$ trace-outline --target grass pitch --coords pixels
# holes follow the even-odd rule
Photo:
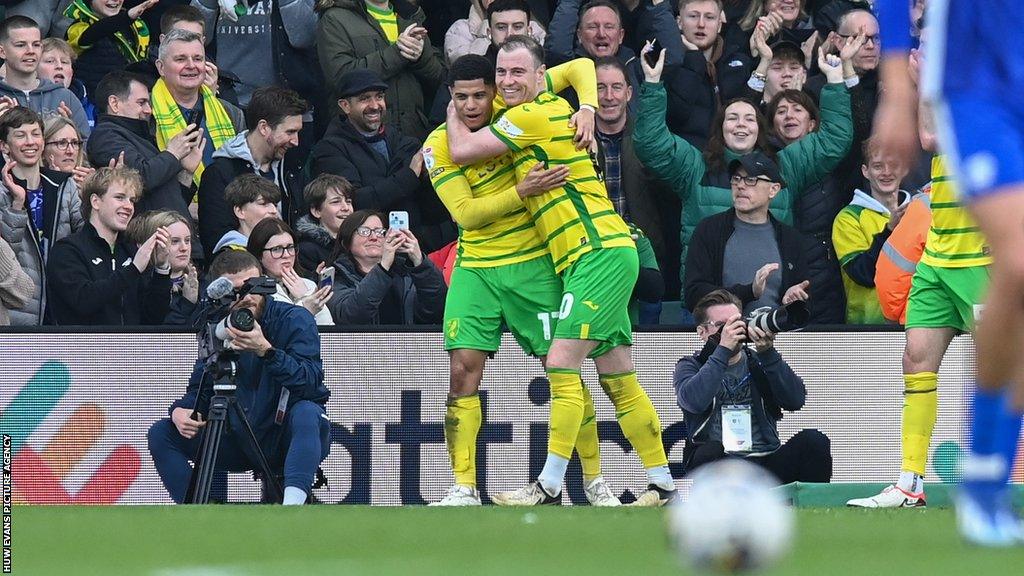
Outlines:
[[[648,576],[685,574],[668,542],[662,510],[573,507],[530,509],[476,508],[472,509],[400,508],[325,505],[297,508],[261,506],[143,507],[16,507],[13,512],[13,574],[119,574],[169,576],[350,574],[367,575],[594,575]],[[956,536],[952,510],[895,510],[799,509],[795,548],[785,561],[767,574],[806,575],[1019,574],[1024,562],[1024,549],[986,550],[965,546]]]

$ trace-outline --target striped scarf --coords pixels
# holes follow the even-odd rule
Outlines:
[[[166,150],[166,144],[175,135],[185,129],[186,123],[178,105],[171,95],[162,77],[154,85],[151,95],[151,105],[156,127],[157,146],[161,151]],[[206,128],[212,138],[214,149],[218,149],[226,142],[235,136],[235,130],[229,115],[215,95],[205,84],[200,89],[203,105]],[[201,161],[194,175],[194,182],[198,186],[205,167]]]
[[[113,40],[118,49],[129,63],[139,62],[147,58],[150,39],[148,27],[142,19],[137,19],[131,22],[131,28],[134,33],[132,38],[127,37],[123,31],[115,31]],[[86,0],[75,0],[64,10],[64,16],[75,21],[67,32],[68,40],[78,55],[90,47],[79,45],[80,35],[90,26],[99,21],[102,18],[93,11]]]

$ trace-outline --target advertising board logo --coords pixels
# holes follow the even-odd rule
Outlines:
[[[42,447],[30,445],[27,440],[36,432],[65,396],[71,385],[71,375],[65,363],[50,360],[43,364],[0,413],[0,430],[12,437],[14,498],[16,502],[35,504],[115,504],[138,477],[141,465],[140,456],[136,448],[127,444],[119,444],[77,489],[72,495],[64,483],[99,442],[106,428],[106,417],[102,408],[96,404],[84,403],[77,405]]]

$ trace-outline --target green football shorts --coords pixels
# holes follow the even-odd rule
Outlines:
[[[563,272],[562,279],[564,287],[554,338],[563,339],[594,340],[600,343],[589,355],[593,358],[604,354],[618,345],[632,345],[632,326],[629,315],[629,303],[638,277],[639,259],[635,248],[618,247],[594,250],[585,254]]]
[[[547,355],[558,316],[558,306],[562,296],[562,283],[555,271],[549,254],[523,262],[490,268],[456,267],[453,271],[446,301],[443,326],[446,350],[467,349],[494,352],[500,347],[503,326],[507,326],[525,352],[535,356]]]
[[[974,325],[975,315],[975,305],[980,304],[988,284],[989,276],[987,266],[977,266],[958,268],[940,268],[918,263],[912,282],[911,288],[908,298],[906,328],[937,328],[950,327],[963,332],[970,331]]]

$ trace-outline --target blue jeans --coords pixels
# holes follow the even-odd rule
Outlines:
[[[284,476],[284,487],[297,487],[309,493],[318,466],[328,455],[330,448],[329,436],[330,424],[323,407],[313,402],[303,400],[296,403],[289,410],[278,436],[258,439],[272,468],[283,460]],[[180,433],[169,417],[156,422],[148,432],[148,446],[159,476],[175,503],[184,502],[192,469],[191,461],[200,447],[202,433],[186,440]],[[257,466],[243,452],[236,436],[224,430],[214,470],[236,472],[252,470]],[[267,449],[276,445],[278,449],[271,453]]]

